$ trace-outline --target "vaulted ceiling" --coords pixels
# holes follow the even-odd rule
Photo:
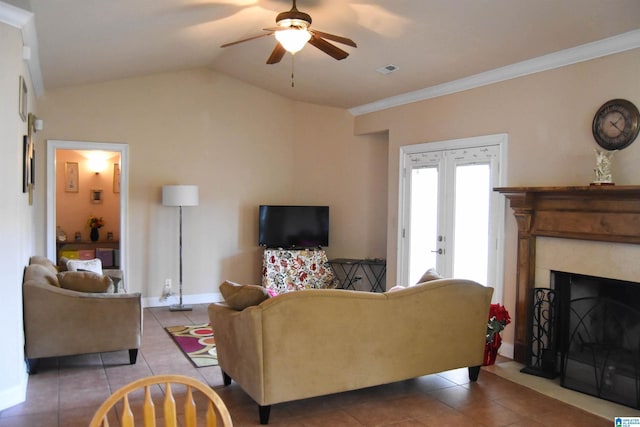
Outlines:
[[[274,26],[276,14],[291,9],[291,0],[8,0],[19,6],[26,2],[34,14],[44,88],[48,89],[196,67],[206,67],[292,99],[338,107],[353,108],[391,97],[435,87],[547,55],[623,35],[625,49],[640,41],[640,0],[297,0],[298,9],[312,15],[312,28],[354,39],[358,48],[338,45],[351,55],[339,62],[309,44],[294,56],[287,53],[280,63],[271,65],[265,63],[276,43],[272,35],[225,48],[219,46],[225,43],[260,34],[265,28]],[[382,74],[375,70],[391,64],[398,68],[394,73]]]

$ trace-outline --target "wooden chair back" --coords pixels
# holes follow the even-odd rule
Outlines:
[[[120,427],[135,427],[135,418],[132,406],[136,409],[136,414],[143,419],[143,427],[156,427],[156,411],[152,391],[154,385],[164,386],[164,393],[162,405],[164,425],[168,427],[177,427],[178,425],[188,427],[196,427],[197,423],[197,409],[193,390],[200,392],[206,397],[207,405],[205,416],[205,427],[216,427],[218,418],[221,422],[223,427],[232,426],[232,421],[226,405],[214,390],[202,382],[191,377],[180,375],[157,375],[143,378],[132,382],[122,387],[109,396],[97,410],[88,427],[109,427],[109,414],[113,410],[112,420],[120,413]],[[175,388],[171,386],[182,385],[186,386],[186,395],[178,397],[178,402],[184,398],[183,412],[179,414],[176,399],[173,394]],[[140,404],[141,414],[138,414],[138,402],[130,403],[129,394],[140,389],[144,389],[144,396]],[[178,422],[178,415],[183,416],[183,421]],[[116,405],[121,401],[122,405]]]

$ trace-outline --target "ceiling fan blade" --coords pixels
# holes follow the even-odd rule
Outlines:
[[[352,40],[348,38],[327,33],[313,29],[308,30],[320,37],[337,42],[342,44],[347,45],[354,47],[357,47],[357,44]]]
[[[269,64],[275,64],[281,61],[281,60],[286,52],[286,51],[282,45],[278,42],[275,47],[271,54],[266,63]]]
[[[245,42],[264,37],[269,36],[273,34],[273,32],[269,32],[267,33],[261,34],[247,38],[228,43],[224,44],[220,46],[222,48],[234,45]]]
[[[332,57],[337,60],[341,60],[347,57],[349,54],[345,51],[335,46],[323,39],[319,37],[314,34],[311,38],[308,43],[314,46]]]

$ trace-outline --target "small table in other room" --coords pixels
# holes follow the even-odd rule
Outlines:
[[[337,259],[328,260],[335,272],[337,277],[342,277],[341,281],[341,289],[350,289],[355,290],[355,283],[363,278],[356,275],[360,270],[371,285],[371,292],[384,292],[384,280],[386,273],[386,261],[383,259],[362,259],[338,258]]]

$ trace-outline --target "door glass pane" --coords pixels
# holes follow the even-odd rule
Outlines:
[[[455,241],[453,277],[473,280],[486,286],[487,278],[488,241],[489,235],[489,204],[491,187],[490,182],[490,164],[474,164],[456,166],[455,193]]]
[[[415,284],[425,271],[432,267],[436,268],[436,254],[431,252],[437,248],[438,183],[438,167],[426,167],[411,170],[411,206],[409,231],[410,235],[409,276],[409,285]]]

